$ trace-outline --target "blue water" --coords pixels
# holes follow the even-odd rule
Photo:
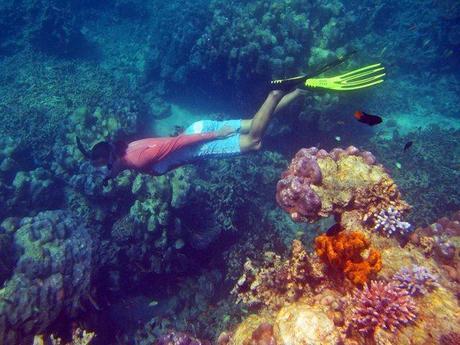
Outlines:
[[[57,1],[0,0],[0,222],[0,288],[0,336],[6,344],[30,343],[34,334],[54,333],[66,339],[76,324],[99,334],[93,344],[148,344],[170,328],[214,341],[221,332],[234,326],[245,314],[229,295],[247,256],[269,250],[285,253],[293,238],[301,238],[307,246],[324,224],[296,225],[279,208],[274,197],[278,178],[298,149],[313,146],[328,149],[353,145],[372,152],[388,170],[412,208],[407,220],[416,226],[425,226],[460,209],[460,60],[460,3],[452,0],[356,1],[265,1],[143,1],[139,0]],[[308,73],[350,51],[357,51],[347,61],[322,76],[332,76],[370,64],[382,63],[386,73],[382,84],[356,91],[309,90],[272,119],[263,138],[263,150],[243,156],[200,161],[158,177],[127,170],[104,186],[103,177],[76,147],[76,136],[88,150],[99,141],[130,141],[147,137],[169,137],[198,120],[251,119],[270,91],[269,81]],[[370,127],[355,120],[354,111],[364,111],[384,118],[381,125]],[[402,151],[408,140],[414,143],[408,151]],[[133,313],[118,318],[125,308]]]

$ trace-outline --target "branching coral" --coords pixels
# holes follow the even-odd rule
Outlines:
[[[339,215],[346,211],[355,210],[359,212],[362,221],[367,221],[370,216],[390,207],[402,213],[410,208],[401,198],[397,187],[381,165],[376,164],[375,157],[369,152],[360,150],[355,147],[351,146],[345,149],[336,148],[329,152],[314,147],[298,151],[288,168],[283,174],[277,185],[277,202],[296,221],[313,222],[322,217],[333,215]]]
[[[351,299],[352,311],[349,316],[349,326],[357,330],[364,335],[368,335],[373,333],[379,328],[385,329],[395,333],[399,328],[415,320],[417,311],[415,302],[409,294],[407,290],[401,289],[391,283],[373,281],[366,285],[362,290],[358,289],[355,290]]]
[[[281,305],[286,301],[293,301],[304,295],[311,293],[312,285],[320,278],[318,273],[311,264],[309,256],[303,247],[300,241],[296,240],[293,243],[290,259],[283,261],[281,257],[271,252],[266,252],[264,265],[260,268],[255,268],[249,259],[244,266],[244,273],[231,292],[237,295],[237,303],[240,301],[250,306],[257,306],[264,305],[270,307],[277,307]]]
[[[406,235],[410,232],[412,227],[410,223],[401,220],[401,212],[391,206],[386,209],[382,210],[376,215],[375,219],[375,223],[374,230],[379,232],[388,237],[398,233],[401,235]]]
[[[361,255],[363,251],[369,249],[370,245],[369,241],[362,233],[354,232],[342,232],[334,236],[322,235],[318,236],[315,240],[316,254],[331,267],[343,272],[347,278],[357,285],[361,285],[368,281],[370,276],[380,271],[382,267],[381,255],[376,249],[370,249],[368,257],[365,260]]]
[[[399,288],[407,290],[411,296],[424,295],[438,286],[437,277],[429,271],[426,267],[415,265],[411,267],[406,267],[402,269],[393,276],[393,280]]]

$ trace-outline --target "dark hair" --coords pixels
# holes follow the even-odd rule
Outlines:
[[[112,153],[113,153],[113,148],[112,146],[109,142],[103,141],[94,145],[92,149],[91,148],[90,159],[93,160],[104,159],[109,160]]]

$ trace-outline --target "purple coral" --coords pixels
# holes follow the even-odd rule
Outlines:
[[[411,296],[424,295],[435,288],[439,285],[437,281],[437,276],[431,273],[427,268],[423,266],[414,265],[411,267],[406,267],[402,269],[393,276],[393,280],[399,288],[407,290]]]
[[[363,334],[367,335],[373,332],[378,328],[382,328],[390,331],[394,333],[402,326],[408,324],[416,319],[416,305],[414,299],[410,296],[408,291],[400,288],[391,282],[389,283],[378,281],[373,281],[366,285],[362,290],[356,289],[352,297],[351,302],[353,306],[350,318],[353,327]]]
[[[401,235],[406,235],[413,229],[410,223],[401,220],[401,215],[400,211],[390,206],[386,209],[379,212],[375,217],[375,223],[374,230],[378,231],[387,237],[389,237],[398,232]]]
[[[211,345],[211,343],[207,341],[202,341],[186,333],[174,331],[172,330],[166,333],[158,338],[154,343],[154,345]]]
[[[313,190],[310,185],[313,184],[320,184],[322,180],[322,174],[316,159],[312,154],[315,154],[317,150],[309,149],[302,149],[296,155],[292,161],[287,171],[284,172],[282,178],[277,185],[277,192],[276,197],[279,204],[284,210],[290,213],[293,220],[298,221],[313,220],[321,208],[321,201],[319,197]]]

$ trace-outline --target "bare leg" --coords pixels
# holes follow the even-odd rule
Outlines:
[[[272,114],[276,114],[282,110],[293,101],[297,98],[305,93],[305,90],[296,89],[295,90],[289,93],[284,95],[278,104]],[[241,124],[240,133],[243,134],[248,134],[251,128],[253,120],[253,118],[249,119],[245,119],[241,120]]]
[[[252,119],[246,120],[242,120],[240,132],[241,133],[240,140],[240,144],[241,152],[244,152],[261,149],[262,139],[272,115],[283,109],[301,94],[301,90],[297,90],[297,89],[288,94],[284,94],[282,91],[274,90],[276,91],[271,91],[264,102],[261,107]]]

